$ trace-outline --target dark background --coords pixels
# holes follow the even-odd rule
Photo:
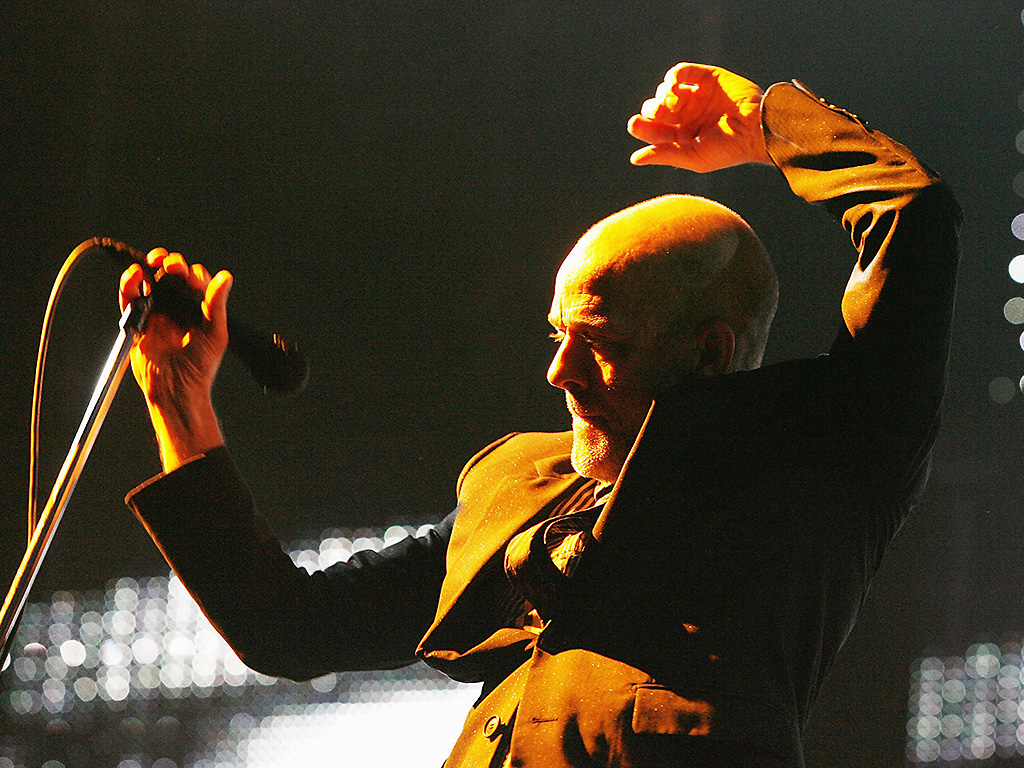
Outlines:
[[[286,540],[328,528],[436,519],[453,506],[456,473],[473,452],[507,431],[568,428],[562,398],[543,381],[551,349],[544,320],[556,265],[592,222],[632,202],[671,190],[708,194],[739,210],[759,232],[776,260],[783,296],[767,361],[822,352],[839,322],[838,301],[853,261],[848,243],[825,214],[793,198],[773,168],[738,168],[704,178],[671,169],[631,168],[625,122],[677,60],[716,62],[764,84],[794,77],[910,146],[952,184],[965,208],[964,251],[945,426],[927,499],[897,541],[816,711],[808,737],[811,765],[890,766],[902,761],[909,663],[927,647],[958,654],[972,641],[1024,633],[1021,479],[1022,397],[999,406],[987,394],[992,379],[1024,375],[1018,330],[1002,319],[1002,304],[1023,290],[1008,278],[1005,265],[1024,248],[1010,233],[1010,220],[1024,208],[1010,184],[1023,165],[1014,140],[1023,126],[1020,2],[753,2],[362,2],[106,2],[39,0],[0,7],[0,292],[5,362],[0,397],[2,525],[0,575],[9,581],[23,550],[31,377],[40,321],[53,278],[70,249],[93,234],[118,238],[145,250],[160,244],[236,276],[231,310],[299,341],[314,363],[308,389],[290,398],[261,396],[234,360],[225,363],[216,397],[228,439],[262,509]],[[36,600],[55,589],[95,587],[118,575],[165,571],[156,550],[122,504],[123,493],[159,469],[155,445],[135,384],[125,382],[37,583]],[[59,311],[44,403],[42,492],[49,490],[116,329],[116,270],[95,255],[75,273]]]

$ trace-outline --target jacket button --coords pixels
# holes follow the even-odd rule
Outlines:
[[[484,736],[492,740],[497,736],[502,725],[501,720],[496,716],[491,716],[485,723],[483,729]]]

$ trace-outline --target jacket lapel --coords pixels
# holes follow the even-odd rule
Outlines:
[[[447,555],[447,569],[434,622],[420,643],[419,654],[451,661],[472,650],[501,629],[501,598],[508,590],[503,564],[505,544],[518,532],[548,515],[559,499],[586,481],[574,472],[568,462],[572,435],[523,435],[513,438],[480,461],[465,474],[460,493],[460,506]]]

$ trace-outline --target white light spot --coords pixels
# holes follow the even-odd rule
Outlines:
[[[335,673],[331,673],[315,679],[311,681],[311,686],[320,693],[327,693],[334,689],[337,681],[337,677]]]
[[[402,526],[391,526],[385,531],[384,538],[384,542],[385,546],[389,546],[400,541],[409,536],[409,532]]]
[[[169,651],[171,656],[178,660],[189,660],[195,655],[195,646],[191,638],[179,633],[171,641],[169,645]]]
[[[108,639],[103,641],[100,648],[100,657],[103,664],[111,667],[120,665],[123,659],[122,646],[115,641]]]
[[[128,635],[135,631],[136,621],[134,614],[126,610],[120,610],[113,614],[111,622],[113,633],[121,635]]]
[[[1024,284],[1024,253],[1015,257],[1010,261],[1008,269],[1010,276],[1015,282]]]
[[[938,759],[939,755],[939,744],[934,740],[929,739],[918,742],[916,749],[916,756],[919,761],[924,762],[932,762]]]
[[[156,661],[160,654],[160,649],[157,643],[150,637],[144,636],[135,640],[132,646],[132,653],[137,662],[144,665],[152,664]]]
[[[86,651],[85,647],[81,642],[74,640],[68,640],[60,645],[60,655],[64,662],[70,667],[77,667],[84,663],[86,656]]]

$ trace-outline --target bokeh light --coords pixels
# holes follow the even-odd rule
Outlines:
[[[1003,311],[1005,319],[1012,324],[1020,324],[1024,323],[1024,298],[1018,297],[1014,297],[1005,302]]]
[[[906,729],[908,738],[906,754],[911,763],[942,763],[959,764],[964,760],[1018,757],[1024,755],[1024,710],[1021,644],[1017,639],[998,644],[989,642],[971,645],[963,656],[943,657],[930,656],[918,660],[912,668],[909,715]]]
[[[1007,404],[1013,400],[1017,392],[1017,388],[1013,381],[1006,377],[997,377],[990,382],[989,387],[989,395],[992,401],[998,404]]]
[[[1013,219],[1011,223],[1011,231],[1016,238],[1020,240],[1024,240],[1024,213],[1020,214],[1017,214]]]
[[[62,743],[87,742],[106,745],[102,764],[127,768],[236,768],[254,766],[353,764],[441,764],[449,750],[480,687],[459,685],[421,664],[395,671],[328,674],[302,685],[250,671],[222,640],[176,577],[121,578],[97,593],[54,592],[49,602],[26,605],[9,667],[0,681],[0,706],[24,736],[22,751],[10,747],[19,737],[6,734],[0,744],[0,768],[35,768],[28,745],[64,732]],[[313,568],[327,567],[363,549],[377,550],[408,537],[426,534],[433,527],[394,525],[383,529],[330,530],[318,541],[299,542],[288,551],[295,563]],[[74,758],[57,755],[47,765],[77,765]],[[415,737],[394,740],[396,722]],[[195,744],[209,744],[206,752],[195,753]]]
[[[1015,256],[1010,262],[1008,268],[1010,276],[1015,282],[1024,284],[1024,254]]]

